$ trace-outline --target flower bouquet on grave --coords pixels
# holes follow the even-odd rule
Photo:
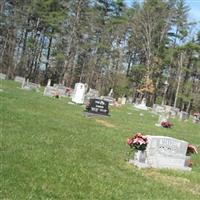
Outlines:
[[[130,138],[128,138],[127,143],[130,147],[131,149],[135,149],[138,150],[143,151],[145,150],[148,143],[148,141],[147,136],[145,136],[141,133],[137,133],[137,134]]]
[[[187,149],[187,153],[185,153],[189,156],[193,154],[198,154],[197,148],[195,146],[191,144],[189,144]]]
[[[170,128],[174,125],[173,124],[167,121],[162,121],[161,124],[162,127],[166,128]]]
[[[191,155],[194,154],[198,154],[197,148],[193,145],[192,144],[188,144],[188,146],[186,154],[186,164],[188,167],[192,167],[193,163],[191,159]]]

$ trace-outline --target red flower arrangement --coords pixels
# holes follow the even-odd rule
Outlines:
[[[173,124],[167,121],[163,121],[162,123],[161,121],[161,126],[165,128],[170,128],[174,125]]]
[[[185,154],[189,155],[194,154],[198,154],[197,148],[193,145],[191,144],[189,144],[187,149],[187,153]]]
[[[148,143],[148,140],[146,136],[142,135],[142,133],[137,133],[137,134],[130,138],[128,138],[127,142],[130,147],[131,148],[135,148],[136,150],[140,150],[144,151],[145,150]]]

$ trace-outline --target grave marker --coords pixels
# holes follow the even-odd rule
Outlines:
[[[86,84],[80,83],[76,83],[75,85],[74,92],[72,96],[72,101],[78,104],[82,104],[84,103],[84,99],[86,90]]]
[[[6,74],[0,73],[0,78],[1,80],[5,80],[6,78]]]
[[[24,83],[25,82],[25,78],[24,77],[16,76],[14,80],[15,82]]]
[[[182,121],[188,120],[189,116],[189,114],[187,112],[181,111],[179,115],[179,119]]]
[[[86,111],[89,113],[100,115],[108,116],[109,112],[109,107],[108,109],[109,104],[110,103],[106,101],[101,99],[90,99],[89,103],[86,107]]]
[[[26,82],[25,80],[22,84],[22,89],[29,90],[31,90],[39,92],[40,86],[40,84],[36,84],[36,83],[29,82],[29,80],[28,78]]]
[[[147,106],[146,105],[146,100],[147,99],[143,98],[141,104],[136,104],[135,107],[136,108],[143,110],[148,110]]]
[[[137,166],[141,168],[146,168],[150,167],[157,168],[164,168],[177,169],[186,170],[190,171],[191,169],[188,165],[188,159],[191,159],[186,155],[188,144],[186,141],[180,140],[174,138],[162,136],[147,136],[148,138],[148,142],[147,147],[145,151],[138,151],[135,155],[134,159],[132,162]]]

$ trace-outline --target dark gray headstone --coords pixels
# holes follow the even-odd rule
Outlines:
[[[109,102],[105,101],[101,99],[90,99],[89,103],[86,107],[86,111],[90,113],[92,113],[100,115],[108,115],[109,113]]]

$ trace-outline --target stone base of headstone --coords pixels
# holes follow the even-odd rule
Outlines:
[[[108,117],[111,115],[105,115],[93,113],[85,111],[84,112],[84,116],[89,117],[100,117],[105,118],[103,117]]]

